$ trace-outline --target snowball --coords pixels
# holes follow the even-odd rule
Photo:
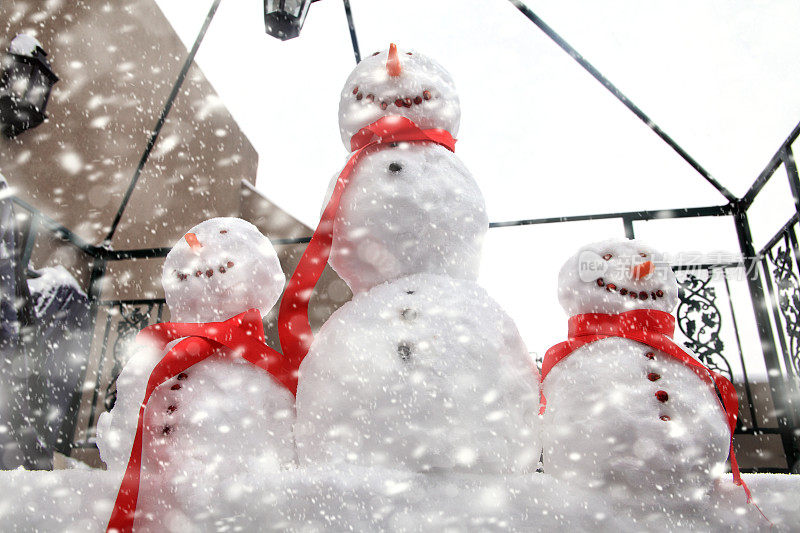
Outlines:
[[[185,236],[178,241],[167,256],[162,273],[162,283],[173,320],[181,322],[205,322],[222,321],[253,308],[258,308],[264,317],[280,297],[285,280],[277,255],[269,240],[252,224],[241,219],[221,217],[208,220],[196,225],[187,232],[195,235],[201,247],[193,249]]]
[[[655,486],[671,495],[689,499],[708,490],[728,455],[730,436],[726,417],[713,388],[682,363],[651,347],[628,339],[609,338],[583,346],[559,362],[545,377],[543,389],[547,402],[542,431],[544,471],[560,478],[641,497],[652,493]],[[559,300],[570,315],[582,313],[617,313],[639,308],[671,311],[677,302],[678,284],[669,266],[659,261],[658,252],[635,241],[608,241],[584,247],[563,266],[559,278]],[[638,279],[632,273],[636,267],[641,275],[648,270],[635,266],[657,260],[655,271]]]
[[[714,474],[727,459],[730,437],[724,413],[711,386],[680,362],[643,344],[621,338],[609,338],[582,347],[557,364],[547,375],[543,385],[547,406],[543,420],[544,468],[548,474],[597,487],[612,487],[636,494],[651,492],[656,485],[670,493],[691,498],[698,489],[704,491],[711,487]],[[661,403],[655,394],[658,390],[668,392],[668,401]],[[656,382],[647,378],[652,372],[660,376]],[[654,352],[653,360],[644,355],[648,352]]]
[[[144,397],[147,381],[151,372],[164,353],[153,343],[139,341],[130,345],[125,356],[127,360],[115,383],[116,389],[116,399],[113,409],[100,415],[97,422],[96,439],[101,458],[110,470],[124,470],[131,452],[138,419],[139,408]],[[174,341],[167,345],[167,351],[178,342]]]
[[[143,457],[143,467],[149,474],[142,488],[142,508],[159,509],[169,493],[183,506],[188,502],[212,505],[218,496],[217,489],[238,472],[247,471],[267,475],[294,466],[295,454],[292,426],[294,421],[294,397],[287,389],[275,381],[264,371],[241,359],[232,360],[216,356],[201,362],[160,386],[148,404],[145,423],[145,442],[149,444]],[[180,389],[172,390],[178,384]]]
[[[8,52],[19,55],[33,56],[37,47],[42,48],[41,44],[37,39],[27,34],[19,34],[11,41]]]
[[[435,61],[419,53],[403,50],[398,51],[401,68],[400,76],[390,76],[386,67],[388,53],[387,49],[361,61],[349,76],[342,91],[339,107],[339,123],[342,141],[349,151],[351,137],[361,129],[382,117],[392,115],[405,116],[424,129],[439,128],[449,131],[452,136],[457,136],[460,119],[460,106],[454,83],[449,73]]]
[[[246,471],[265,475],[293,466],[295,454],[292,426],[294,422],[294,399],[291,393],[262,370],[240,359],[233,359],[220,353],[200,362],[156,388],[147,404],[143,437],[142,479],[140,487],[139,508],[145,512],[159,512],[165,505],[178,509],[192,501],[210,506],[217,496],[217,491],[236,473]],[[141,405],[150,373],[164,353],[147,343],[137,342],[134,353],[117,380],[117,401],[112,411],[102,414],[97,425],[97,442],[102,458],[111,471],[124,471],[131,451]],[[166,349],[170,349],[178,341],[173,341]]]
[[[307,465],[322,462],[372,465],[416,471],[461,471],[483,473],[527,472],[535,468],[540,454],[536,424],[538,408],[538,374],[512,321],[475,283],[422,273],[380,286],[358,296],[334,313],[322,327],[300,369],[295,434],[300,462]]]
[[[401,143],[398,147],[386,147],[362,159],[343,194],[335,220],[333,244],[330,259],[331,266],[354,292],[364,291],[380,283],[420,272],[444,274],[457,278],[475,280],[478,274],[482,241],[488,225],[483,197],[473,177],[457,157],[445,148],[437,145]],[[328,198],[336,181],[335,175],[328,190]]]

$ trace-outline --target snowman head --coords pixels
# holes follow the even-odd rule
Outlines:
[[[271,243],[252,223],[236,218],[221,217],[205,221],[191,228],[173,247],[166,258],[162,273],[162,283],[173,321],[184,322],[207,322],[222,321],[253,308],[259,309],[263,317],[272,308],[280,296],[285,280],[277,255]]]
[[[669,312],[675,308],[678,300],[678,285],[677,280],[669,264],[665,262],[663,256],[650,247],[636,240],[609,240],[584,246],[563,265],[559,274],[558,298],[562,306],[570,316],[587,313],[598,313],[615,314],[637,309],[652,309]]]
[[[343,143],[349,150],[351,137],[360,130],[384,116],[406,116],[423,129],[439,128],[447,130],[451,135],[456,136],[460,120],[459,101],[451,75],[440,65],[431,59],[414,51],[400,50],[393,44],[386,50],[380,51],[362,60],[349,76],[342,91],[339,108],[339,125]]]

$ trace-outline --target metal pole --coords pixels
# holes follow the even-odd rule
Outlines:
[[[743,382],[747,403],[747,407],[751,421],[750,426],[755,430],[759,427],[752,393],[742,348],[738,324],[732,298],[726,267],[722,267],[721,271],[728,302],[736,342],[739,354],[739,360],[741,365],[743,377]],[[740,427],[744,428],[743,424],[740,423]]]
[[[37,367],[43,352],[33,304],[27,281],[28,264],[37,234],[37,222],[35,216],[31,215],[24,218],[17,227],[13,260],[17,306],[17,318],[19,325],[18,347],[20,360],[22,364],[21,375],[9,376],[12,384],[11,401],[13,413],[11,418],[10,429],[18,444],[26,469],[49,469],[52,459],[42,447],[37,435],[36,428],[42,417],[40,406],[44,393],[36,384]]]
[[[647,115],[576,50],[520,0],[509,0],[513,5],[561,48],[570,55],[573,59],[617,98],[622,103],[651,129],[657,135],[665,142],[730,202],[736,202],[738,198],[729,191],[665,132]]]
[[[626,239],[634,239],[635,237],[634,229],[633,224],[633,220],[629,217],[623,217],[623,222],[625,233]]]
[[[784,157],[787,152],[785,151],[800,135],[800,123],[798,123],[788,137],[782,144],[780,149],[774,154],[766,166],[753,183],[748,191],[744,194],[739,202],[742,208],[746,210],[751,205],[755,198],[774,174],[778,167],[785,161]],[[787,153],[791,154],[791,150]]]
[[[528,219],[494,222],[490,223],[489,228],[496,228],[578,221],[602,220],[616,218],[628,219],[632,221],[640,221],[712,216],[727,216],[733,213],[732,204],[727,205],[645,211],[638,211],[581,215],[532,219]]]
[[[795,204],[796,211],[800,214],[800,178],[798,175],[798,169],[790,145],[785,145],[781,152],[781,158],[786,169],[788,180]]]
[[[345,12],[347,18],[350,35],[356,63],[360,63],[361,58],[356,32],[353,20],[351,8],[349,0],[343,0]]]
[[[20,259],[20,266],[23,270],[23,272],[27,272],[29,268],[29,264],[33,250],[40,223],[40,218],[36,213],[30,215],[30,221],[26,231],[26,235],[25,244],[22,251]]]
[[[190,52],[185,61],[171,92],[151,133],[146,146],[113,221],[109,232],[104,241],[104,246],[109,247],[127,205],[139,179],[142,170],[150,155],[173,104],[180,90],[201,43],[214,16],[221,0],[214,0],[201,29]]]
[[[90,347],[90,355],[96,333],[97,318],[102,292],[103,279],[108,262],[102,257],[96,257],[92,259],[89,284],[87,293],[90,305],[90,322],[92,330],[92,343]],[[76,442],[76,431],[78,427],[78,419],[80,415],[80,406],[86,385],[90,361],[88,357],[83,369],[83,377],[80,391],[73,395],[73,401],[68,412],[72,414],[72,420],[65,421],[60,430],[66,439],[59,452],[69,455]],[[101,356],[105,355],[104,351]]]

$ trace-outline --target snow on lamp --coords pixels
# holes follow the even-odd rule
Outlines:
[[[59,78],[53,73],[46,58],[46,53],[39,42],[29,35],[21,34],[12,40],[8,50],[2,60],[2,73],[0,77],[0,122],[3,134],[11,138],[26,130],[37,126],[43,122],[46,117],[45,110],[53,86]]]
[[[313,0],[264,0],[264,11],[266,31],[269,35],[285,41],[297,37],[301,30],[308,11],[309,7]]]

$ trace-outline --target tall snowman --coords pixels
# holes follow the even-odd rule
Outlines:
[[[672,270],[655,250],[637,241],[610,240],[584,246],[561,267],[558,284],[558,299],[569,316],[569,340],[548,350],[542,366],[544,413],[542,428],[544,470],[549,475],[606,490],[631,502],[666,496],[671,500],[689,501],[704,496],[725,470],[737,408],[736,393],[729,381],[707,370],[688,351],[671,340],[675,324],[672,312],[678,303],[678,283]],[[733,458],[735,480],[740,482]],[[721,393],[718,400],[715,385]]]
[[[352,152],[343,171],[333,180],[319,226],[284,295],[279,322],[283,352],[291,360],[303,360],[299,375],[295,435],[300,463],[350,463],[425,472],[442,471],[501,473],[532,471],[541,455],[536,432],[539,376],[511,319],[476,283],[482,239],[488,227],[483,198],[474,178],[452,151],[461,113],[452,78],[438,63],[418,53],[391,47],[363,60],[350,75],[341,94],[339,121],[342,139]],[[354,291],[354,298],[331,316],[312,341],[307,319],[308,298],[329,255],[330,264]]]
[[[125,472],[111,524],[122,531],[133,525],[131,514],[135,508],[137,529],[187,528],[193,519],[182,511],[206,507],[232,488],[233,479],[238,472],[274,473],[294,464],[295,454],[292,430],[294,419],[293,385],[281,363],[281,356],[264,345],[262,318],[278,300],[285,279],[272,244],[252,224],[237,218],[215,218],[196,225],[179,240],[168,254],[163,267],[162,283],[173,322],[151,326],[138,335],[134,353],[117,380],[118,395],[114,409],[100,417],[98,424],[98,448],[110,471]]]

